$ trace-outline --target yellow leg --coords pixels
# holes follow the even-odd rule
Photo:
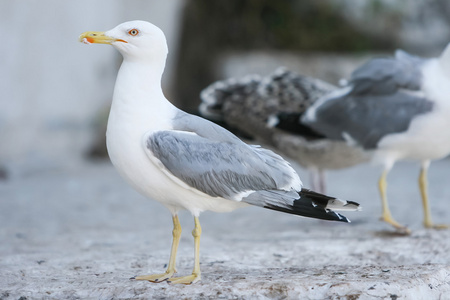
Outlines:
[[[401,225],[393,219],[388,204],[386,192],[387,187],[387,183],[386,179],[388,171],[384,170],[379,180],[379,188],[382,201],[382,215],[381,220],[395,227],[400,233],[405,234],[410,234],[410,230],[406,227]]]
[[[194,239],[195,254],[194,258],[194,268],[192,274],[187,276],[169,279],[168,281],[169,283],[178,284],[191,284],[197,282],[201,280],[200,261],[199,256],[200,242],[200,238],[202,231],[198,217],[195,217],[194,222],[195,220],[195,227],[193,231],[192,232]]]
[[[173,218],[173,239],[170,257],[168,267],[165,273],[159,274],[148,275],[138,276],[133,279],[140,280],[145,280],[158,283],[167,280],[172,277],[175,272],[176,274],[176,256],[182,230],[179,221],[177,214]]]
[[[427,189],[427,175],[428,165],[427,163],[422,166],[419,178],[419,184],[422,200],[424,212],[424,225],[426,228],[443,229],[448,228],[448,226],[446,225],[434,225],[431,218],[431,214],[429,204]]]

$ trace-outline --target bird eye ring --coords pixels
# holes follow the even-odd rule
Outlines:
[[[136,29],[132,29],[128,31],[128,34],[132,36],[135,36],[139,34],[139,31]]]

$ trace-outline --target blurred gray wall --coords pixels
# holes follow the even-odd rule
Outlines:
[[[131,0],[123,1],[105,0],[87,1],[27,0],[15,1],[1,0],[0,5],[0,67],[0,165],[6,165],[12,169],[16,166],[52,166],[62,163],[73,163],[78,161],[91,143],[94,137],[91,128],[101,108],[107,106],[111,99],[116,73],[121,58],[112,47],[104,45],[85,45],[78,42],[78,36],[85,31],[97,30],[101,31],[110,29],[125,21],[139,19],[150,21],[160,27],[166,34],[170,49],[176,49],[179,16],[184,0],[161,1],[157,0]],[[164,83],[169,85],[173,67],[173,50],[169,57]]]

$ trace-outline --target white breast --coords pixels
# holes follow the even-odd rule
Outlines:
[[[127,109],[119,109],[113,104],[108,122],[107,137],[107,147],[110,158],[113,164],[124,179],[134,188],[143,195],[151,199],[159,201],[173,212],[183,209],[189,210],[192,214],[197,215],[203,211],[208,210],[219,212],[227,212],[248,205],[243,203],[205,195],[198,191],[193,191],[179,184],[168,176],[161,169],[157,164],[153,163],[144,150],[143,138],[149,130],[153,129],[152,121],[145,121],[150,119],[148,114],[141,114],[142,112],[135,112],[132,114],[124,113]],[[158,127],[169,129],[166,117],[164,121],[158,121]]]

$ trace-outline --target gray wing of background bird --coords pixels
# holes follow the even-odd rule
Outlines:
[[[373,59],[353,72],[348,86],[319,100],[304,116],[302,121],[327,137],[338,139],[349,139],[366,149],[374,149],[382,138],[389,134],[403,132],[408,129],[411,122],[416,116],[429,112],[433,109],[433,102],[425,98],[421,90],[422,74],[420,67],[424,60],[411,56],[404,52],[398,51],[395,58],[387,58]]]
[[[398,51],[397,58],[383,58],[373,59],[354,71],[351,76],[350,83],[353,86],[351,94],[356,95],[388,95],[396,92],[400,89],[404,89],[414,91],[420,90],[422,78],[422,74],[420,68],[421,61],[416,61],[413,57],[402,51]]]
[[[270,75],[265,77],[251,75],[238,79],[233,78],[217,82],[204,89],[201,94],[202,102],[200,109],[201,114],[215,121],[223,121],[233,129],[237,129],[250,137],[270,145],[273,137],[277,130],[267,124],[270,118],[283,115],[291,128],[295,131],[299,123],[298,117],[319,98],[337,88],[332,85],[314,78],[303,76],[291,71],[280,68]]]
[[[246,76],[240,79],[230,79],[216,82],[203,90],[201,94],[202,102],[200,109],[201,114],[215,121],[223,121],[230,126],[238,129],[253,138],[267,142],[275,131],[266,124],[270,117],[280,113],[301,114],[321,96],[335,89],[333,85],[313,78],[302,76],[296,73],[283,69],[279,69],[271,75],[266,77],[255,75]]]

